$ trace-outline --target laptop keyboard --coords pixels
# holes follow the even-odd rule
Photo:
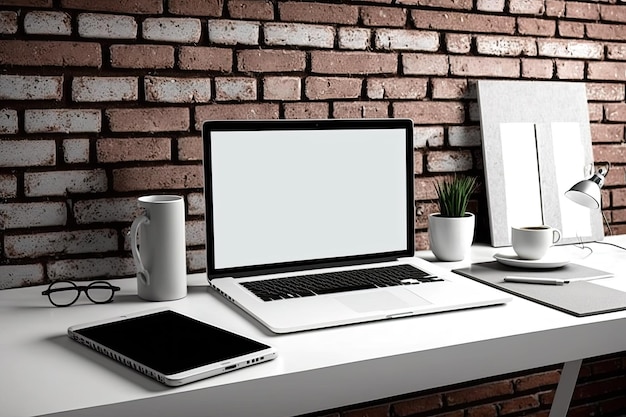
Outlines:
[[[392,266],[324,273],[301,276],[294,276],[265,280],[240,283],[246,288],[264,301],[287,299],[358,290],[402,285],[406,285],[435,282],[444,280],[410,265],[396,265]]]

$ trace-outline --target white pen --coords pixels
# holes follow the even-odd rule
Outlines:
[[[562,285],[567,284],[571,281],[567,280],[559,279],[543,277],[533,277],[511,276],[507,276],[503,278],[505,282],[527,283],[534,284],[557,285]]]

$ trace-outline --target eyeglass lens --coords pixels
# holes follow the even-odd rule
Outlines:
[[[95,303],[106,303],[112,300],[114,295],[114,291],[112,286],[105,282],[98,281],[92,283],[87,287],[86,292],[87,295],[90,300]]]

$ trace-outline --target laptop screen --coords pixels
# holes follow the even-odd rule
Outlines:
[[[209,277],[246,275],[373,259],[414,256],[413,150],[413,124],[406,119],[319,120],[209,121],[203,125],[207,235],[207,268]]]

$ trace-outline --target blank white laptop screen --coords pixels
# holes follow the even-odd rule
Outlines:
[[[277,121],[257,122],[237,128],[227,122],[208,122],[205,130],[205,164],[210,157],[208,221],[207,226],[211,228],[209,270],[227,270],[235,268],[357,257],[365,255],[405,252],[410,257],[413,253],[413,225],[407,212],[413,204],[408,188],[413,186],[406,162],[412,160],[407,153],[413,151],[407,139],[407,129],[411,122],[396,120],[387,125],[381,121],[369,124],[364,121],[319,121],[316,129],[315,122],[294,121],[273,129]]]

